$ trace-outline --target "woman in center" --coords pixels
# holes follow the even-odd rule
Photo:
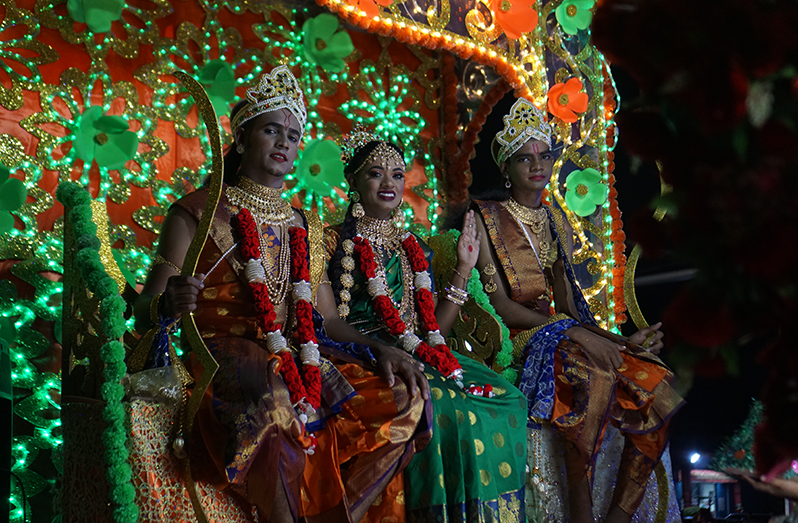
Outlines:
[[[432,393],[434,420],[433,439],[424,451],[416,455],[405,471],[405,496],[407,520],[413,522],[440,521],[524,521],[525,439],[526,399],[517,388],[479,362],[450,352],[444,341],[468,295],[463,289],[479,255],[480,236],[476,234],[473,211],[464,218],[463,231],[456,246],[457,264],[449,285],[435,296],[429,269],[430,250],[419,238],[401,228],[401,207],[406,167],[401,150],[397,146],[363,130],[355,130],[344,143],[345,172],[350,188],[350,205],[342,224],[325,229],[325,244],[328,254],[328,270],[338,310],[320,310],[325,317],[337,315],[365,334],[402,349],[424,369]],[[334,340],[337,333],[328,332]]]

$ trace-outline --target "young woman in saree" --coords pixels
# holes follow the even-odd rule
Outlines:
[[[350,135],[344,146],[345,173],[349,183],[351,203],[342,224],[325,229],[325,244],[329,254],[328,270],[337,307],[320,310],[325,317],[338,316],[374,340],[405,349],[407,359],[422,365],[430,386],[434,420],[431,445],[413,458],[405,472],[405,499],[408,521],[524,522],[523,496],[525,476],[525,428],[526,400],[517,388],[479,362],[450,352],[444,341],[463,303],[467,300],[466,283],[479,254],[480,235],[475,232],[474,212],[467,214],[456,248],[457,261],[449,284],[438,290],[436,301],[430,271],[430,250],[420,238],[401,227],[400,207],[405,186],[405,160],[398,146],[360,129]],[[334,339],[340,335],[331,327],[327,331]]]

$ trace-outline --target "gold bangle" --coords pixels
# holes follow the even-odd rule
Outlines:
[[[156,256],[151,265],[151,269],[158,265],[164,264],[175,270],[177,273],[181,273],[181,269],[177,265],[170,261],[166,259],[159,253],[157,253]]]
[[[459,276],[467,283],[469,279],[464,276],[455,268],[454,267],[453,272]]]
[[[150,300],[149,308],[150,314],[150,319],[154,326],[160,323],[159,307],[160,299],[163,295],[163,293],[159,293]]]

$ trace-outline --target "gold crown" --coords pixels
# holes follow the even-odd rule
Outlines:
[[[504,127],[502,131],[496,135],[494,139],[499,145],[497,154],[493,146],[492,150],[496,163],[500,164],[508,159],[530,139],[536,139],[547,144],[551,148],[551,128],[545,120],[545,114],[529,101],[523,98],[519,98],[512,107],[509,114],[503,117]]]
[[[246,93],[247,104],[232,118],[231,126],[233,131],[249,120],[267,112],[285,108],[289,110],[297,119],[301,127],[300,131],[303,135],[307,119],[307,114],[300,85],[287,66],[281,65],[273,69],[270,74],[266,72],[261,76],[257,87],[249,88]]]
[[[360,149],[369,143],[375,141],[384,141],[381,137],[370,131],[362,123],[356,123],[349,135],[343,137],[341,144],[342,154],[342,160],[345,164],[349,162]]]

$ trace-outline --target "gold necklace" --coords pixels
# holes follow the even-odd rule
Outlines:
[[[532,233],[536,235],[540,234],[548,218],[548,214],[543,206],[536,208],[529,208],[520,204],[511,197],[507,202],[506,207],[511,214],[517,218],[520,222],[530,226]]]
[[[282,198],[282,189],[268,187],[255,182],[243,175],[236,186],[227,186],[226,194],[230,203],[239,208],[247,208],[259,224],[282,225],[293,220],[294,216],[291,204]]]
[[[290,271],[289,226],[294,217],[293,210],[290,203],[281,198],[282,189],[267,187],[242,176],[236,186],[227,186],[226,195],[231,204],[239,209],[247,208],[252,214],[257,225],[261,251],[261,261],[264,267],[266,275],[266,285],[271,301],[276,304],[283,303],[288,290]],[[275,248],[266,243],[262,229],[263,225],[280,226],[279,251],[276,257],[271,256],[271,251]],[[274,264],[270,264],[270,260],[274,260]]]
[[[385,248],[389,250],[397,250],[401,247],[402,237],[405,231],[395,225],[391,219],[385,220],[375,218],[365,215],[357,220],[356,227],[356,232],[368,240],[375,247]]]
[[[511,197],[504,206],[508,211],[519,223],[536,255],[539,263],[542,269],[550,268],[556,260],[550,260],[552,251],[548,234],[543,233],[549,229],[544,227],[548,222],[548,213],[544,206],[532,209],[520,204]],[[528,225],[532,233],[537,237],[539,254],[530,238],[524,225]]]

